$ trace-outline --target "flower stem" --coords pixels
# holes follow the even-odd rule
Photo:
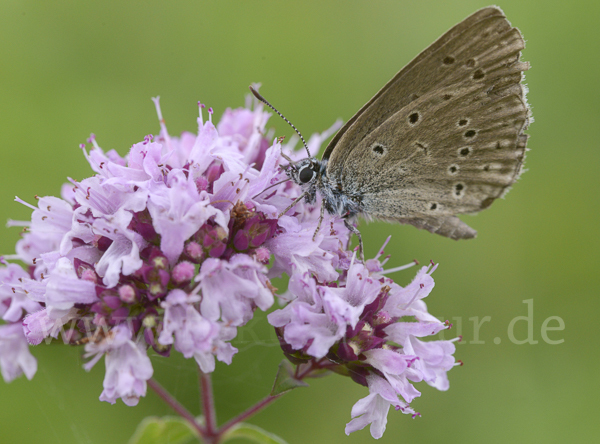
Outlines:
[[[232,419],[225,423],[219,430],[220,435],[224,434],[228,429],[239,423],[243,421],[249,417],[257,413],[261,410],[266,407],[280,397],[284,393],[274,396],[268,396],[263,399],[256,404]]]
[[[204,415],[206,426],[206,432],[208,436],[212,436],[217,435],[218,431],[217,427],[216,414],[211,377],[209,373],[205,373],[198,369],[199,373],[199,379],[202,403],[202,410]]]
[[[196,420],[193,414],[190,412],[159,384],[155,379],[152,378],[147,381],[149,386],[177,413],[182,417],[187,420],[198,433],[202,437],[206,436],[207,432]]]

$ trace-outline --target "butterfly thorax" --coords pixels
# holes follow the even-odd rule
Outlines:
[[[323,205],[329,214],[336,215],[347,218],[351,218],[361,212],[360,196],[352,196],[345,192],[340,182],[338,183],[327,175],[327,159],[320,161],[315,158],[306,158],[294,164],[286,170],[286,174],[297,184],[301,186],[304,193],[306,192],[305,201],[310,204],[315,204],[317,197],[317,190],[323,200]]]

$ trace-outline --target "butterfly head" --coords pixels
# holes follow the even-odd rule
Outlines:
[[[314,158],[307,158],[289,165],[291,166],[285,171],[289,178],[293,180],[297,184],[304,187],[308,185],[308,187],[314,186],[319,176],[322,172],[321,162]]]

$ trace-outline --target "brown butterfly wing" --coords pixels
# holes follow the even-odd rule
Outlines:
[[[456,214],[477,212],[487,207],[513,184],[521,170],[527,138],[523,133],[529,122],[529,111],[521,81],[528,64],[519,61],[524,42],[520,32],[512,27],[498,8],[491,7],[480,10],[451,29],[404,68],[342,128],[327,148],[323,159],[328,159],[327,174],[332,184],[360,201],[364,213],[373,217],[407,223],[456,239],[474,237],[476,232],[458,219]]]

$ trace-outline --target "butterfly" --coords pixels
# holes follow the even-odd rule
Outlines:
[[[361,257],[363,251],[360,233],[353,223],[357,215],[406,224],[454,239],[474,238],[477,232],[458,218],[457,214],[476,213],[487,208],[513,185],[521,173],[528,137],[524,132],[531,120],[522,73],[529,69],[529,63],[519,61],[525,43],[519,29],[512,27],[499,7],[487,7],[476,12],[449,30],[402,69],[340,129],[328,145],[320,161],[312,156],[287,165],[286,172],[289,178],[302,187],[303,192],[282,215],[302,199],[314,204],[318,193],[322,199],[321,220],[324,212],[343,217],[347,227],[358,236]],[[257,92],[251,88],[255,96],[279,113]]]

